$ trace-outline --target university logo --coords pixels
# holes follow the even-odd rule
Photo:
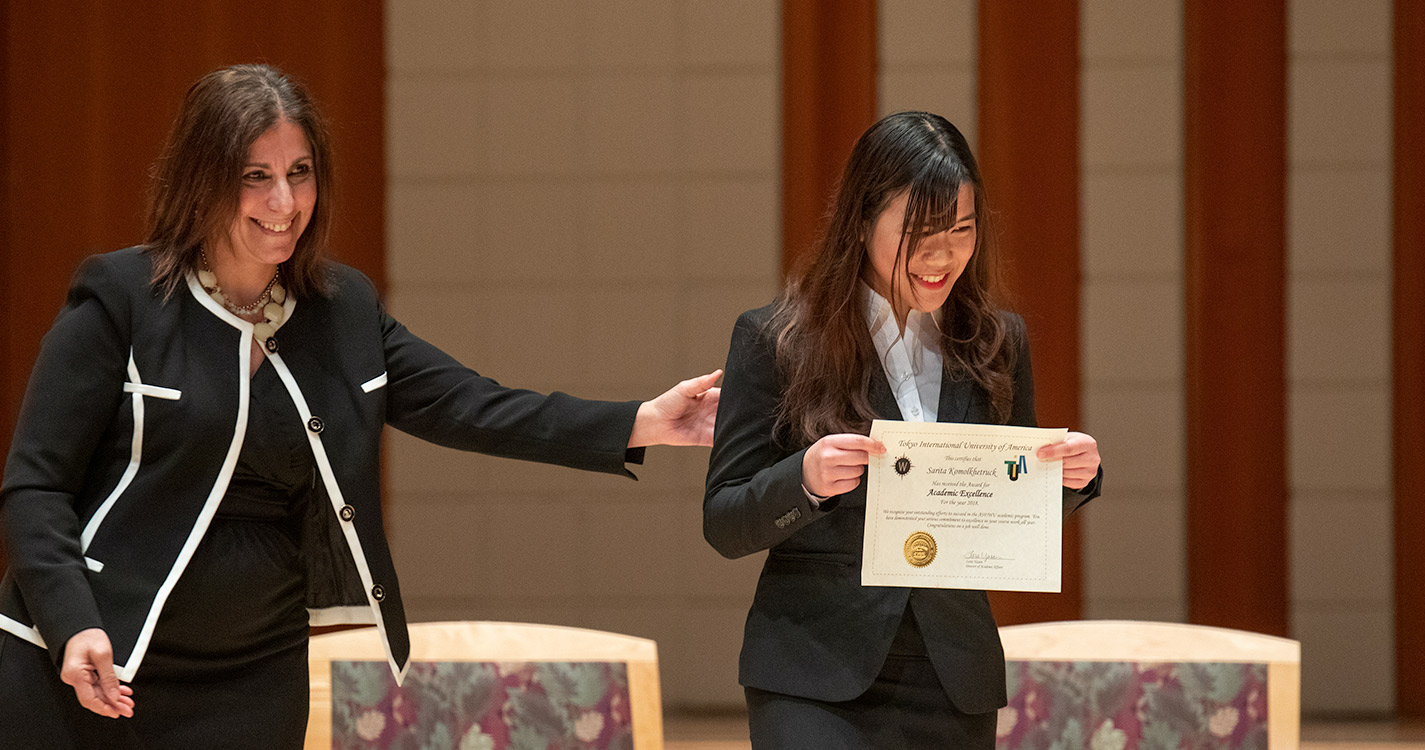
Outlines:
[[[1008,476],[1011,481],[1016,481],[1021,474],[1027,473],[1027,466],[1025,456],[1021,455],[1015,460],[1007,460],[1003,462],[1006,464]]]
[[[903,456],[897,459],[894,464],[895,471],[900,475],[903,476],[907,475],[913,466],[907,457]]]

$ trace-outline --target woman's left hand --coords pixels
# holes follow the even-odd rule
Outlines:
[[[720,369],[709,374],[682,381],[656,398],[640,404],[628,445],[630,448],[657,444],[711,446],[714,426],[721,389],[713,386],[723,373]]]
[[[1086,486],[1096,477],[1100,464],[1100,457],[1095,439],[1087,434],[1070,431],[1064,441],[1044,446],[1037,451],[1036,457],[1042,461],[1063,460],[1063,486],[1078,490]]]

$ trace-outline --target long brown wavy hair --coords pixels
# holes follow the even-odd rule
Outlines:
[[[311,150],[319,198],[291,258],[282,264],[282,280],[288,291],[300,297],[324,293],[327,288],[324,261],[329,236],[335,187],[328,127],[323,116],[303,86],[274,67],[262,64],[242,64],[221,69],[203,76],[189,90],[159,158],[152,169],[147,216],[145,248],[154,258],[153,282],[167,298],[183,285],[186,274],[197,269],[200,246],[225,234],[237,215],[242,175],[252,144],[279,121],[290,121],[302,128]]]
[[[901,193],[909,194],[903,227],[904,249],[897,260],[893,284],[910,283],[908,265],[925,237],[951,228],[956,223],[958,192],[964,183],[973,187],[977,228],[974,252],[942,308],[941,337],[945,381],[971,379],[989,395],[995,418],[1006,423],[1011,412],[1015,348],[1008,339],[1008,321],[1002,312],[1002,288],[983,182],[974,157],[961,131],[941,116],[924,112],[900,112],[881,119],[857,140],[833,199],[829,217],[815,247],[791,272],[768,327],[776,339],[776,363],[785,390],[777,416],[777,433],[808,444],[830,433],[866,432],[875,414],[867,397],[871,380],[881,366],[865,320],[865,302],[859,286],[869,275],[868,241],[878,215]]]

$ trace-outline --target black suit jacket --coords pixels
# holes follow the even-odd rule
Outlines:
[[[108,631],[120,679],[133,680],[170,588],[177,582],[222,499],[244,440],[261,438],[246,433],[251,324],[230,315],[192,280],[166,301],[152,288],[150,256],[132,248],[89,258],[77,273],[65,307],[45,338],[24,399],[0,490],[0,508],[11,565],[0,587],[0,628],[52,651],[57,660],[71,634],[93,626]],[[312,624],[365,623],[378,625],[399,681],[409,652],[401,594],[382,525],[379,446],[384,424],[448,447],[626,475],[625,460],[641,461],[642,450],[626,450],[638,403],[608,403],[509,389],[472,371],[410,332],[385,312],[370,281],[352,268],[332,264],[330,296],[287,301],[288,318],[269,344],[268,364],[276,369],[296,407],[289,417],[305,426],[316,466],[301,539]]]
[[[743,313],[734,328],[718,415],[704,502],[704,535],[711,545],[729,559],[769,550],[747,620],[740,662],[740,683],[758,689],[827,701],[855,699],[871,685],[884,663],[903,612],[912,606],[932,661],[949,698],[964,713],[981,713],[1006,704],[1004,656],[985,591],[861,586],[860,578],[866,495],[864,482],[851,492],[832,498],[814,510],[801,487],[801,463],[807,446],[792,450],[773,436],[774,415],[782,393],[774,358],[774,334],[767,329],[771,306]],[[972,382],[944,377],[937,413],[940,422],[993,423],[988,395]],[[1022,320],[1011,315],[1012,343],[1018,351],[1011,425],[1035,426],[1031,366]],[[871,378],[869,399],[881,418],[902,419],[884,372],[878,367]],[[1101,476],[1079,493],[1065,489],[1064,508],[1066,514],[1098,494]]]

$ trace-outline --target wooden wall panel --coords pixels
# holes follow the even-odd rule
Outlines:
[[[877,109],[877,0],[782,0],[782,201],[783,271],[815,243],[828,203],[856,139],[875,121]]]
[[[0,336],[0,452],[7,451],[13,422],[39,342],[62,303],[71,274],[83,256],[141,242],[147,173],[189,86],[210,69],[240,62],[270,62],[307,82],[334,123],[334,145],[341,188],[334,240],[337,257],[362,269],[380,285],[384,282],[384,33],[382,0],[316,0],[304,3],[243,0],[158,0],[140,5],[117,2],[34,2],[6,0],[0,90],[5,118],[0,127],[0,156],[5,167],[0,231],[5,253],[0,258]]]
[[[1079,0],[1047,0],[1035,3],[987,2],[979,3],[979,158],[991,205],[997,213],[997,234],[1008,268],[1008,280],[1015,309],[1024,315],[1030,334],[1039,424],[1047,426],[1081,428],[1080,416],[1079,101]],[[1082,560],[1079,523],[1071,517],[1064,530],[1064,585],[1062,594],[994,594],[994,608],[1001,624],[1077,619],[1082,609]]]
[[[1395,626],[1397,712],[1402,716],[1425,719],[1425,597],[1425,493],[1425,421],[1421,418],[1425,413],[1425,211],[1425,117],[1425,5],[1415,0],[1396,0],[1394,7],[1394,203],[1393,385]]]
[[[1191,622],[1286,636],[1288,627],[1285,315],[1286,64],[1286,1],[1187,0],[1185,22],[1185,164],[1188,610]]]

